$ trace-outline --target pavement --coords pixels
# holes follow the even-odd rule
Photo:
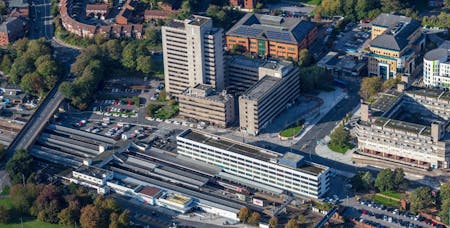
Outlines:
[[[31,39],[37,39],[43,37],[47,39],[52,39],[54,31],[53,24],[53,18],[51,14],[51,0],[32,0],[30,7],[30,17],[32,18],[30,28],[30,33],[29,35]]]

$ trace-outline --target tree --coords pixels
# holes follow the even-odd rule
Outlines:
[[[253,212],[249,218],[248,219],[248,224],[254,225],[258,225],[259,224],[260,214],[257,212]]]
[[[313,61],[313,59],[311,55],[309,53],[308,49],[304,48],[306,49],[301,49],[299,53],[299,60],[298,64],[301,66],[306,67],[311,65]]]
[[[9,73],[11,68],[12,62],[10,55],[4,55],[2,59],[2,61],[0,65],[0,69],[4,74],[8,74]]]
[[[30,209],[33,203],[36,199],[39,194],[40,190],[41,192],[42,187],[41,185],[27,184],[25,186],[21,184],[16,184],[11,187],[10,192],[10,198],[15,210],[16,211],[21,215],[27,215],[30,213]]]
[[[405,179],[405,175],[403,169],[401,168],[397,168],[394,170],[393,179],[394,185],[394,189],[398,190],[403,189],[405,189],[407,186],[407,180]]]
[[[411,210],[415,212],[427,208],[433,204],[433,199],[431,191],[432,190],[428,187],[420,187],[418,188],[417,188],[411,193],[410,198],[410,202]]]
[[[384,169],[379,172],[375,181],[375,186],[378,190],[382,192],[386,191],[390,191],[394,189],[393,174],[394,176],[394,174],[391,169]]]
[[[364,100],[368,100],[370,98],[374,96],[379,92],[381,91],[382,85],[381,78],[379,77],[366,77],[365,79],[364,77],[361,83],[361,87],[359,93],[359,94]]]
[[[80,219],[80,208],[81,206],[79,201],[75,199],[73,199],[68,202],[68,207],[63,209],[63,210],[58,214],[59,224],[66,225],[66,226],[78,223],[78,222]]]
[[[108,225],[108,219],[107,215],[104,210],[94,205],[88,205],[81,209],[80,222],[81,226],[84,228],[88,228],[107,227]]]
[[[269,219],[269,224],[270,228],[276,228],[278,225],[278,218],[276,217],[271,217],[270,221]]]
[[[348,131],[344,129],[344,128],[343,124],[341,124],[331,133],[330,138],[330,144],[336,145],[340,147],[345,147],[349,144],[350,136]]]
[[[366,171],[362,176],[361,178],[363,185],[365,189],[369,189],[372,188],[373,181],[373,177],[370,171]]]
[[[239,218],[241,222],[246,223],[248,220],[250,216],[250,212],[251,213],[249,209],[248,208],[244,206],[245,207],[241,207],[240,211],[238,213],[238,218]]]
[[[152,60],[150,56],[149,55],[145,56],[142,55],[137,58],[136,69],[136,70],[140,71],[145,74],[147,74],[151,72],[152,68]]]
[[[32,215],[37,215],[38,219],[43,222],[54,223],[58,223],[58,214],[63,208],[64,201],[62,197],[62,193],[61,189],[54,185],[50,184],[44,186],[42,190],[37,197],[33,205],[30,210]]]
[[[399,82],[400,81],[396,78],[391,78],[389,79],[384,81],[382,85],[382,89],[383,91],[388,90],[395,87]]]
[[[440,218],[441,218],[443,223],[447,225],[449,225],[450,223],[449,219],[449,215],[450,199],[446,199],[446,200],[442,202],[441,207],[439,213]]]
[[[296,219],[294,218],[292,218],[292,220],[291,218],[285,226],[285,228],[297,228],[299,227]]]
[[[303,224],[307,222],[307,217],[306,219],[305,215],[301,214],[299,214],[297,218],[297,221],[301,224]]]
[[[152,27],[145,29],[145,35],[144,35],[147,40],[151,42],[149,43],[156,44],[160,44],[161,42],[161,34],[160,30],[159,30],[155,28],[150,28]]]
[[[12,183],[16,184],[17,183],[22,183],[23,179],[27,179],[30,175],[32,173],[31,166],[33,159],[26,150],[19,150],[14,153],[14,154],[12,158],[7,162],[6,166],[6,170],[8,173],[12,182]]]
[[[119,224],[123,227],[128,227],[130,222],[130,211],[128,210],[124,210],[119,216],[118,220]]]
[[[441,202],[448,201],[446,200],[450,200],[450,183],[445,183],[440,186],[439,197]]]
[[[29,73],[25,74],[21,80],[20,85],[23,90],[29,93],[37,96],[43,93],[44,89],[44,83],[41,76],[40,76],[35,72],[31,73]]]
[[[0,223],[4,223],[5,224],[10,222],[11,218],[11,210],[6,209],[4,206],[0,205]]]
[[[136,57],[136,53],[137,45],[133,42],[126,45],[122,52],[122,65],[127,68],[130,69],[135,69],[136,67],[136,60],[135,62]]]
[[[381,0],[380,2],[382,7],[381,10],[386,13],[397,12],[401,9],[401,4],[399,0]]]
[[[303,93],[307,93],[317,89],[321,88],[332,81],[332,76],[324,69],[320,67],[316,66],[310,66],[312,67],[307,67],[301,68],[299,72],[300,82],[300,89]]]

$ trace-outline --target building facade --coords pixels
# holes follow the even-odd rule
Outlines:
[[[288,153],[283,156],[278,153],[216,136],[192,130],[186,130],[177,136],[177,149],[179,154],[208,164],[214,166],[220,167],[225,173],[254,182],[280,189],[297,195],[315,198],[319,198],[325,194],[329,188],[329,168],[317,164],[305,162],[300,155]]]
[[[225,128],[235,120],[234,96],[226,93],[225,89],[222,93],[218,93],[210,86],[200,84],[194,87],[191,87],[178,96],[179,102],[179,115],[186,118],[193,119],[206,122],[215,126],[221,127]]]
[[[358,123],[356,129],[358,141],[358,152],[364,155],[410,166],[428,169],[433,168],[450,168],[450,140],[448,132],[446,128],[449,122],[450,113],[448,109],[450,106],[450,94],[444,91],[420,88],[408,88],[406,91],[389,94],[384,94],[370,105],[362,104],[361,109],[361,119]],[[404,87],[403,84],[398,87]]]
[[[246,90],[256,83],[260,79],[259,74],[259,67],[263,65],[265,61],[257,58],[252,59],[244,56],[238,55],[233,56],[229,56],[226,60],[227,67],[226,68],[226,85],[227,90],[234,94],[242,94]]]
[[[211,18],[194,15],[183,21],[178,20],[174,20],[162,27],[162,37],[164,61],[165,81],[166,90],[168,94],[177,96],[182,93],[189,87],[193,87],[199,84],[211,85],[215,90],[220,91],[224,88],[223,31],[224,30],[213,27]]]
[[[260,131],[269,125],[274,118],[280,114],[283,110],[287,108],[288,103],[293,102],[300,94],[300,87],[298,75],[298,68],[291,63],[287,62],[273,62],[269,61],[262,66],[258,68],[260,76],[264,75],[259,81],[247,90],[239,98],[239,109],[240,129],[241,131],[251,135],[258,135]]]
[[[437,48],[426,53],[424,57],[423,70],[423,81],[426,86],[444,88],[450,88],[450,69],[449,54],[449,50],[445,48]]]
[[[371,40],[369,45],[369,49],[366,54],[368,58],[368,71],[369,75],[373,75],[380,76],[385,79],[393,78],[400,73],[411,74],[416,68],[415,58],[420,50],[424,49],[425,41],[425,37],[422,33],[421,29],[420,22],[411,18],[403,16],[382,13],[377,18],[372,21],[371,36]]]
[[[317,28],[313,22],[306,21],[296,18],[292,18],[248,13],[226,33],[226,44],[228,49],[231,50],[237,46],[244,49],[247,52],[261,56],[282,57],[288,59],[288,58],[298,60],[300,50],[308,47],[315,41],[317,34]]]
[[[256,8],[256,4],[259,2],[256,0],[229,0],[230,4],[237,7],[240,7],[246,10],[252,10]]]

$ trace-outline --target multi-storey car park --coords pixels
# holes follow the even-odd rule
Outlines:
[[[448,130],[450,113],[449,109],[450,105],[450,96],[449,92],[433,89],[410,87],[405,82],[398,85],[397,90],[381,94],[371,105],[365,104],[361,104],[361,118],[357,125],[358,151],[359,154],[377,158],[388,161],[427,169],[432,168],[448,168],[450,165],[450,131]]]
[[[282,154],[260,148],[231,140],[214,135],[200,132],[193,130],[186,130],[177,136],[177,143],[178,153],[189,158],[200,161],[213,166],[221,168],[220,177],[245,185],[253,187],[261,185],[290,192],[297,195],[315,198],[319,198],[327,192],[329,187],[329,168],[313,163],[305,162],[302,156],[291,153]]]

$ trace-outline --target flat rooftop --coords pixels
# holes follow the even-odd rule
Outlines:
[[[411,87],[405,92],[408,94],[413,94],[428,97],[432,98],[436,98],[445,100],[450,101],[450,93],[446,91],[443,91],[438,89],[434,89],[417,87]]]
[[[375,110],[385,112],[389,110],[397,101],[401,96],[401,93],[395,92],[393,91],[389,93],[383,93],[371,104],[371,108]]]
[[[305,172],[311,173],[316,175],[327,169],[328,167],[309,162],[305,162],[296,168],[282,164],[277,161],[285,156],[279,153],[261,148],[251,145],[243,143],[238,142],[233,140],[209,134],[196,131],[190,129],[185,131],[178,136],[184,138],[197,142],[229,151],[243,155],[249,157],[263,161],[268,162],[275,161],[278,165],[295,169],[301,170]],[[299,160],[303,158],[303,156],[289,153],[283,159],[289,159],[293,158],[294,162]]]
[[[75,172],[81,173],[86,175],[101,179],[105,177],[103,176],[112,172],[110,171],[99,168],[96,167],[83,165],[84,166],[79,167]]]
[[[149,186],[145,186],[143,187],[139,190],[137,192],[144,195],[151,197],[155,197],[157,195],[161,192],[161,189],[156,187]]]
[[[281,60],[268,60],[270,61],[266,61],[261,67],[274,70],[281,71],[285,68],[292,66],[292,63],[287,61]]]
[[[257,100],[259,99],[269,92],[276,84],[282,80],[283,79],[272,76],[266,75],[261,79],[254,85],[245,91],[244,95],[245,99],[253,100]]]
[[[256,70],[262,65],[264,64],[264,61],[260,59],[256,58],[254,58],[254,59],[239,55],[236,55],[229,57],[227,62],[229,63],[227,64],[234,64],[238,66],[243,66],[253,68]]]
[[[378,117],[374,123],[375,125],[389,128],[394,129],[396,129],[416,134],[421,135],[430,136],[431,134],[431,127],[414,123],[407,122],[398,120],[390,119],[382,117]]]

